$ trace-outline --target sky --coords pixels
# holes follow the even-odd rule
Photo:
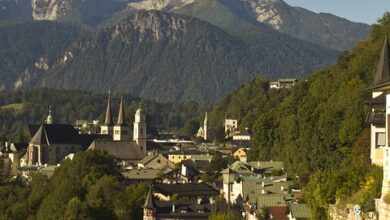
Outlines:
[[[390,0],[283,0],[292,6],[297,6],[316,12],[327,12],[347,19],[352,21],[365,23],[370,24],[376,23],[377,19],[381,17],[386,11],[390,11]]]

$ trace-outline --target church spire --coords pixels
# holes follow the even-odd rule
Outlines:
[[[146,200],[143,206],[144,209],[149,209],[153,210],[155,209],[155,205],[154,203],[152,191],[151,187],[150,187],[148,192]]]
[[[105,120],[105,125],[112,126],[113,124],[112,116],[111,111],[111,91],[109,91],[109,94],[107,106]]]
[[[372,88],[377,88],[386,84],[390,84],[390,63],[389,50],[390,50],[389,46],[387,32],[385,37],[384,44],[382,49],[380,59],[377,68]]]
[[[125,116],[124,109],[123,96],[121,99],[119,111],[117,125],[125,125]]]

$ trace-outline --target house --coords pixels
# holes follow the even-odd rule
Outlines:
[[[161,200],[170,201],[174,195],[174,197],[185,198],[188,200],[195,200],[207,198],[211,198],[219,195],[219,191],[209,185],[205,183],[185,183],[183,184],[157,184],[153,185],[154,196],[155,195]]]
[[[378,214],[379,219],[390,219],[390,205],[383,199],[390,195],[390,163],[389,165],[390,157],[390,130],[389,132],[390,127],[388,115],[390,114],[390,46],[386,35],[380,57],[373,82],[370,87],[373,93],[373,96],[378,97],[383,94],[385,97],[385,106],[382,110],[385,116],[381,115],[380,119],[383,123],[384,116],[385,118],[386,116],[384,125],[378,126],[372,120],[371,133],[372,137],[371,146],[371,158],[373,159],[373,163],[376,161],[383,164],[383,177],[381,198],[376,200],[376,207]],[[381,150],[383,153],[383,157],[382,162],[380,159],[382,156],[380,152]],[[377,112],[381,110],[379,107]],[[374,112],[376,111],[374,106]],[[377,116],[372,118],[378,118]]]
[[[164,178],[173,173],[174,172],[170,169],[163,170],[159,169],[129,169],[131,170],[126,170],[122,171],[122,175],[123,175],[127,184],[135,184],[143,182],[153,183],[157,181],[162,182]]]
[[[233,153],[233,157],[240,160],[240,161],[245,162],[247,161],[247,154],[245,150],[246,149],[240,148]]]
[[[227,137],[230,137],[234,135],[238,129],[238,120],[236,119],[225,119],[225,124],[224,122],[225,128],[225,133]]]
[[[167,168],[174,169],[176,165],[161,154],[157,154],[157,152],[152,152],[152,153],[143,158],[142,160],[138,162],[138,168],[147,169],[163,169]]]
[[[295,78],[284,78],[280,79],[276,80],[278,81],[270,82],[270,88],[279,89],[284,89],[282,88],[288,89],[292,88],[294,86],[298,83],[298,80]]]
[[[244,140],[249,141],[253,138],[252,137],[251,133],[247,130],[246,130],[242,132],[239,132],[233,135],[233,140],[239,141],[240,140]]]
[[[372,91],[372,98],[369,102],[372,110],[368,115],[366,119],[366,123],[370,125],[371,136],[370,145],[371,146],[370,153],[371,163],[379,166],[383,166],[384,150],[383,152],[382,147],[386,146],[386,134],[385,127],[386,121],[385,104],[386,106],[385,94],[377,91]]]
[[[227,208],[226,204],[222,201],[215,201],[212,197],[193,200],[180,200],[180,198],[177,200],[158,200],[153,194],[152,188],[150,189],[146,198],[146,200],[143,206],[143,220],[157,220],[180,219],[200,219],[207,220],[211,214],[221,212],[226,212]]]
[[[206,172],[206,169],[210,163],[210,160],[196,160],[193,158],[194,159],[190,159],[182,161],[181,168],[181,176],[188,182],[195,182],[199,180],[200,179],[199,175]]]
[[[195,156],[200,155],[206,155],[206,154],[200,151],[196,150],[178,150],[180,151],[170,152],[168,155],[168,159],[175,164],[179,164],[180,163],[184,160],[190,159]]]
[[[9,144],[8,142],[5,142],[3,147],[2,145],[0,148],[0,159],[3,161],[4,165],[4,170],[3,174],[6,176],[17,176],[19,167],[20,167],[21,161],[22,156],[26,153],[28,144],[24,143],[13,143]]]

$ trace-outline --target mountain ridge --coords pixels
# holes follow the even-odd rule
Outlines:
[[[254,45],[201,20],[186,15],[172,14],[159,11],[139,11],[113,27],[102,30],[74,42],[59,56],[55,62],[46,69],[35,71],[38,67],[28,69],[30,73],[39,72],[32,75],[37,77],[23,77],[16,79],[19,87],[27,88],[42,87],[40,86],[67,89],[78,89],[99,92],[111,90],[118,92],[128,92],[136,96],[154,98],[158,100],[183,100],[214,101],[225,95],[257,75],[272,77],[285,76],[300,76],[326,65],[336,58],[337,52],[313,45],[309,45],[293,38],[269,35],[263,35],[269,43]]]
[[[197,0],[161,0],[157,1],[153,0],[64,0],[60,1],[52,0],[12,0],[0,2],[0,21],[9,21],[52,20],[77,24],[93,28],[99,28],[102,23],[114,24],[120,19],[127,15],[134,13],[134,10],[159,10],[167,12],[183,13],[192,16],[194,16],[218,26],[219,18],[209,19],[213,12],[208,12],[209,14],[195,12],[190,8],[202,7],[204,11],[214,4],[217,4],[228,9],[227,13],[234,14],[240,19],[250,23],[256,26],[262,24],[280,32],[302,40],[328,47],[340,51],[352,48],[357,41],[366,38],[370,27],[365,24],[353,22],[347,20],[333,15],[322,13],[315,13],[299,7],[293,7],[281,0]],[[239,27],[233,27],[238,30],[235,32],[240,33]],[[233,4],[236,7],[229,7]],[[239,12],[236,8],[240,8]],[[231,25],[235,24],[233,21]],[[227,28],[222,26],[218,27]]]

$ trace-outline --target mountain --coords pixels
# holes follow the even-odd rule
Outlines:
[[[159,10],[170,11],[190,15],[209,22],[226,30],[240,35],[245,34],[249,26],[252,29],[263,29],[264,24],[273,29],[297,38],[306,41],[337,50],[345,50],[350,49],[355,45],[357,41],[366,38],[370,29],[368,25],[349,21],[331,14],[323,13],[318,14],[299,7],[292,7],[281,0],[199,0],[195,1],[191,0],[167,0],[159,1],[149,0],[129,2],[129,7],[134,9]]]
[[[22,84],[22,79],[27,80],[31,83],[38,83],[36,79],[41,79],[42,75],[64,54],[66,50],[76,39],[89,36],[88,32],[74,26],[66,24],[58,24],[50,22],[30,22],[32,23],[10,24],[6,24],[0,25],[0,88],[1,90],[8,89],[19,88]]]
[[[209,22],[241,37],[249,31],[253,37],[261,37],[262,29],[266,27],[302,40],[340,51],[352,48],[356,42],[367,37],[370,27],[365,24],[352,22],[330,14],[322,13],[318,14],[299,7],[292,7],[281,0],[60,0],[7,0],[0,2],[0,21],[18,21],[47,20],[67,22],[82,25],[94,29],[101,27],[106,27],[115,23],[137,10],[158,10],[168,12],[180,13],[196,17]]]
[[[300,76],[330,63],[335,57],[337,53],[328,49],[305,43],[289,37],[281,37],[277,35],[263,37],[267,43],[262,46],[263,50],[255,50],[252,45],[206,22],[191,17],[154,11],[139,11],[113,27],[96,32],[89,38],[77,41],[63,53],[62,57],[43,74],[40,83],[32,82],[28,79],[18,79],[25,88],[41,86],[68,89],[79,89],[97,92],[105,92],[111,89],[116,92],[128,92],[135,96],[149,97],[159,100],[191,100],[214,101],[225,95],[257,75],[266,75],[274,77],[283,76]]]
[[[83,25],[92,27],[96,26],[104,19],[117,11],[123,10],[126,6],[125,2],[113,0],[60,0],[62,1],[54,0],[8,0],[6,1],[0,1],[0,20],[5,21],[20,21],[43,20],[59,21]]]

